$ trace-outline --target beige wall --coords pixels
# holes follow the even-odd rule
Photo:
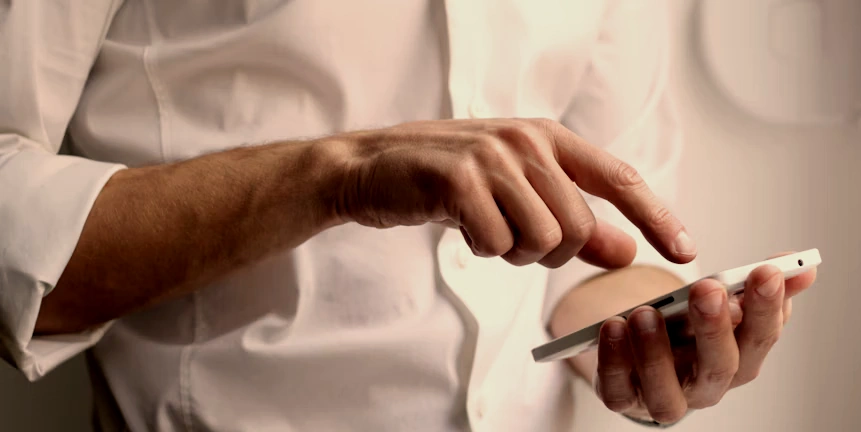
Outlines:
[[[675,0],[678,30],[674,84],[680,94],[687,131],[688,148],[679,211],[699,242],[703,269],[710,272],[756,260],[776,251],[820,247],[824,261],[817,286],[796,300],[793,319],[758,380],[747,387],[732,392],[718,407],[695,414],[674,430],[683,431],[861,431],[861,333],[861,314],[857,313],[861,297],[861,225],[854,223],[861,214],[861,175],[852,172],[861,165],[861,128],[780,128],[765,126],[740,116],[714,92],[700,70],[692,41],[690,16],[695,0]],[[32,387],[7,367],[0,367],[0,431],[88,431],[89,401],[84,365],[79,357]],[[642,430],[608,412],[580,387],[580,431],[626,431]]]
[[[695,0],[675,0],[676,52],[673,83],[678,93],[687,135],[683,186],[678,211],[699,242],[701,265],[707,273],[758,260],[777,251],[819,248],[824,259],[816,286],[795,300],[793,318],[766,364],[759,379],[748,386],[732,391],[717,407],[696,413],[672,430],[701,432],[734,431],[828,432],[861,430],[861,316],[861,226],[857,223],[861,213],[861,149],[861,124],[844,128],[779,127],[763,125],[742,116],[714,90],[699,64],[694,27]],[[605,411],[583,387],[579,388],[581,431],[628,431],[643,430]]]

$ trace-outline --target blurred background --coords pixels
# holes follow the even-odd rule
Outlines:
[[[861,0],[715,0],[709,1],[673,0],[674,59],[673,82],[685,128],[686,142],[682,182],[677,211],[698,242],[700,264],[705,275],[765,258],[775,252],[819,248],[823,259],[815,286],[794,300],[792,318],[755,383],[732,391],[714,408],[693,414],[671,430],[682,432],[752,431],[819,432],[861,431],[861,277],[861,119],[857,115],[861,110],[861,70]],[[745,21],[769,4],[788,7],[763,13],[776,26],[790,25],[794,35],[803,34],[822,48],[816,52],[839,57],[840,67],[854,67],[857,74],[840,83],[843,93],[818,101],[821,113],[836,108],[842,96],[854,96],[855,115],[836,122],[813,122],[809,104],[791,111],[789,102],[810,102],[803,96],[761,94],[762,98],[773,96],[774,112],[790,120],[781,125],[778,118],[764,119],[733,98],[710,67],[718,57],[706,49],[720,49],[715,40],[723,41],[728,51],[744,43],[754,47],[760,41],[746,30]],[[640,431],[647,430],[618,418],[592,397],[587,386],[578,387],[579,411],[580,431]],[[805,65],[822,66],[823,60],[803,51],[785,59],[787,69],[803,70]],[[739,59],[752,63],[724,66],[738,70],[766,69],[760,57],[740,52]],[[846,40],[816,32],[839,29]],[[740,86],[759,84],[756,76],[747,76]],[[771,74],[767,80],[790,79]]]
[[[701,269],[709,273],[759,260],[779,251],[819,248],[823,259],[816,285],[794,301],[793,317],[757,382],[730,393],[716,408],[695,413],[673,429],[679,431],[861,431],[861,314],[856,313],[861,301],[861,179],[861,69],[861,0],[673,0],[674,60],[672,80],[685,126],[687,143],[678,211],[699,244]],[[79,356],[32,386],[9,367],[0,365],[0,431],[90,431],[90,394],[84,361]],[[634,431],[646,430],[607,411],[582,385],[578,389],[579,431]],[[783,63],[767,63],[756,49],[768,45]],[[769,86],[788,87],[799,91],[771,93]],[[754,28],[768,28],[763,34],[751,33]],[[827,87],[804,86],[810,81]]]

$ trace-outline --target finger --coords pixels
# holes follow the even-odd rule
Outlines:
[[[743,304],[744,318],[737,330],[737,340],[740,354],[738,371],[733,382],[733,387],[740,386],[749,382],[758,376],[762,364],[767,354],[779,338],[783,323],[782,311],[784,302],[784,279],[780,270],[773,266],[768,265],[759,267],[750,273],[745,285],[745,296]]]
[[[514,236],[514,247],[501,256],[509,263],[520,266],[535,263],[557,247],[561,242],[563,237],[561,227],[547,206],[532,186],[521,173],[514,172],[510,175],[497,177],[493,184],[494,196],[508,221]]]
[[[720,283],[711,279],[704,279],[694,284],[690,292],[690,302],[692,306],[689,310],[689,317],[696,338],[697,360],[697,368],[696,375],[691,385],[687,390],[689,407],[699,409],[713,406],[719,402],[729,387],[738,367],[739,353],[733,330],[726,290]]]
[[[815,268],[801,274],[785,280],[785,297],[791,297],[797,295],[812,286],[816,279],[817,275],[817,269]]]
[[[532,162],[527,158],[525,170],[526,178],[555,218],[562,231],[562,238],[558,246],[540,259],[539,264],[552,268],[557,268],[565,264],[578,253],[593,235],[596,225],[596,220],[591,210],[574,185],[555,163]]]
[[[674,365],[674,360],[665,324],[661,316],[652,307],[643,307],[636,309],[629,317],[629,329],[635,361],[635,368],[641,386],[640,390],[644,403],[653,419],[661,423],[672,423],[679,420],[687,410],[686,400],[678,380]]]
[[[578,258],[589,264],[607,269],[617,269],[625,267],[631,264],[636,256],[637,245],[635,240],[625,232],[617,227],[598,218],[595,228],[590,239],[579,251]]]
[[[485,257],[499,256],[511,250],[514,244],[513,234],[508,224],[505,220],[492,196],[487,189],[479,189],[468,195],[469,199],[460,204],[460,217],[458,221],[462,235],[475,255]]]
[[[534,163],[527,157],[525,169],[527,179],[556,218],[562,230],[563,238],[559,246],[539,261],[542,265],[552,268],[557,268],[566,263],[576,255],[590,264],[609,269],[621,268],[630,264],[636,255],[636,243],[632,237],[623,231],[603,221],[597,221],[588,205],[575,185],[558,164],[550,152],[536,152]]]
[[[601,149],[586,142],[563,127],[554,128],[552,132],[560,164],[569,177],[586,192],[605,199],[612,203],[628,219],[643,232],[646,239],[668,260],[678,263],[688,263],[696,257],[697,251],[696,245],[681,223],[661,202],[651,190],[634,168]]]
[[[792,299],[787,297],[784,301],[783,310],[783,325],[785,326],[788,322],[791,316],[792,312]]]
[[[729,301],[729,306],[731,321],[734,330],[742,322],[743,318],[743,311],[741,305],[737,296],[732,296]]]
[[[666,319],[666,323],[671,340],[674,346],[687,342],[695,341],[696,337],[694,328],[688,314],[681,314],[670,319]],[[729,298],[728,303],[732,328],[735,329],[741,322],[743,318],[743,314],[742,309],[739,303],[741,296],[733,296]]]
[[[598,359],[598,365],[595,377],[595,389],[599,397],[608,408],[615,412],[624,412],[634,407],[638,400],[637,393],[631,379],[633,368],[633,362],[625,320],[619,317],[615,317],[608,320],[602,325],[599,336]]]
[[[809,288],[815,282],[817,275],[817,268],[812,268],[811,270],[791,278],[786,279],[785,284],[785,297],[792,297]],[[769,259],[789,255],[795,253],[795,251],[784,251],[770,256]]]

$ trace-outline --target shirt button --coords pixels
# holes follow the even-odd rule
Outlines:
[[[473,101],[469,108],[469,112],[471,117],[475,119],[480,118],[485,118],[489,117],[489,109],[486,104],[479,101]]]
[[[470,259],[471,259],[472,253],[466,246],[462,246],[457,248],[456,253],[456,262],[458,267],[462,269],[466,268],[469,263]]]

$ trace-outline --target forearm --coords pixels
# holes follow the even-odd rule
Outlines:
[[[36,325],[36,334],[66,333],[83,330],[142,308],[192,291],[206,282],[260,259],[275,251],[295,247],[323,229],[338,223],[328,204],[336,182],[333,152],[337,152],[337,147],[323,147],[317,142],[308,141],[244,148],[208,155],[179,163],[129,169],[116,173],[100,192],[86,221],[78,244],[54,290],[44,298]]]
[[[629,309],[632,304],[638,304],[676,289],[683,284],[680,278],[668,271],[650,266],[632,266],[608,272],[587,281],[574,288],[560,300],[554,311],[550,321],[549,329],[553,337],[559,337]],[[567,360],[571,368],[580,376],[591,384],[597,361],[597,351],[592,351]]]

